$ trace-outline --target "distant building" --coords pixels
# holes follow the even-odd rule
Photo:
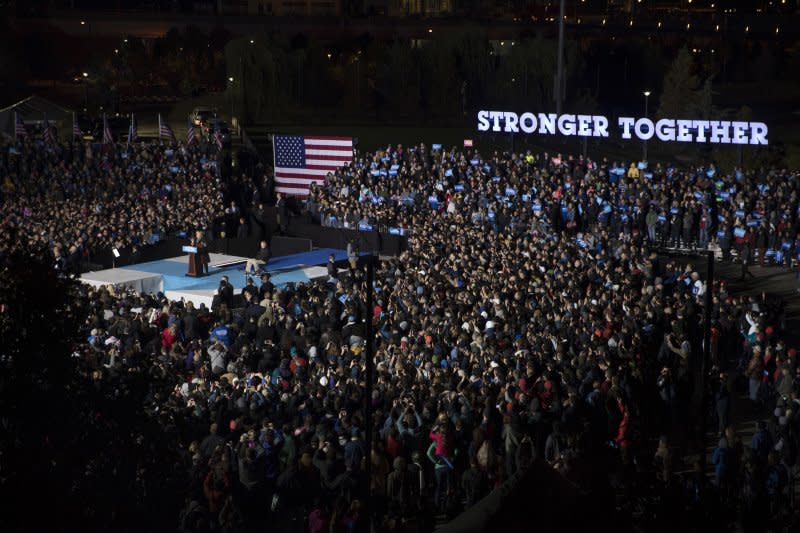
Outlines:
[[[436,16],[452,14],[454,10],[454,0],[390,0],[387,13],[391,16],[412,16],[416,15],[429,16]]]
[[[310,16],[314,17],[331,16],[339,16],[341,13],[341,0],[232,0],[230,4],[237,4],[242,3],[246,4],[245,14],[252,15],[291,16]]]

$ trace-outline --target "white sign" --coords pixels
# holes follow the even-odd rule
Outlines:
[[[694,142],[698,143],[768,145],[766,123],[719,120],[660,119],[655,122],[648,118],[618,117],[617,124],[622,139],[630,139],[634,136],[641,140],[648,140],[654,137],[666,142]],[[609,137],[609,120],[606,116],[597,115],[541,113],[536,114],[527,112],[521,114],[505,111],[483,111],[478,112],[478,130],[482,132],[488,131],[514,133],[592,137]]]

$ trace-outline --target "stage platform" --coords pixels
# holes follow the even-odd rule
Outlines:
[[[203,303],[210,308],[215,293],[223,276],[227,275],[236,295],[246,283],[244,268],[248,258],[210,253],[209,275],[197,278],[186,276],[188,261],[188,255],[112,269],[86,273],[81,276],[82,281],[94,286],[111,285],[122,288],[132,288],[138,292],[146,292],[150,293],[163,292],[168,299],[191,301],[197,306]],[[325,248],[307,252],[279,257],[271,259],[265,270],[271,274],[271,281],[279,288],[291,282],[296,283],[306,282],[327,276],[326,265],[329,255],[333,254],[336,261],[346,260],[347,255],[345,250]],[[214,267],[218,264],[228,264],[223,267]],[[256,286],[261,282],[256,280]]]

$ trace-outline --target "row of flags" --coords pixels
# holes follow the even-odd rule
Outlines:
[[[158,118],[158,127],[159,139],[166,138],[175,144],[177,141],[173,131],[159,113]],[[48,121],[46,115],[43,122],[43,140],[48,144],[56,144],[55,128]],[[28,130],[19,114],[15,112],[15,136],[16,140],[28,138],[29,134]],[[131,112],[127,138],[127,143],[134,143],[138,137],[138,130],[135,115]],[[113,144],[114,139],[105,114],[103,114],[103,121],[102,144]],[[187,145],[191,145],[198,140],[193,122],[188,118],[186,141]],[[223,148],[223,137],[218,125],[215,125],[213,136],[214,143],[221,152]],[[76,119],[75,113],[73,113],[72,137],[83,138],[83,133]]]

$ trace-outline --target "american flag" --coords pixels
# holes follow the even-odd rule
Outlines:
[[[217,146],[219,151],[222,151],[223,147],[223,137],[218,124],[215,124],[214,134],[214,140]]]
[[[75,113],[73,113],[73,127],[72,131],[73,137],[77,137],[81,140],[83,138],[83,134],[79,126],[75,116]]]
[[[48,144],[54,144],[56,141],[53,129],[45,115],[43,122],[43,140]]]
[[[187,145],[190,145],[194,143],[196,139],[195,134],[195,130],[194,125],[191,118],[188,119],[187,134]]]
[[[28,132],[26,127],[22,119],[19,114],[15,112],[15,134],[17,138],[28,138]]]
[[[133,113],[131,113],[131,117],[128,134],[128,143],[132,143],[136,141],[138,137],[137,128],[135,117]]]
[[[159,127],[159,138],[167,137],[171,142],[175,143],[175,137],[173,132],[169,125],[163,120],[160,114],[158,115]]]
[[[339,168],[353,161],[353,141],[352,137],[331,136],[276,135],[272,136],[275,161],[275,170],[276,192],[297,195],[307,195],[312,181],[321,185],[328,173],[334,172]]]
[[[105,113],[103,116],[103,144],[113,144],[113,136],[108,124],[107,119]]]

